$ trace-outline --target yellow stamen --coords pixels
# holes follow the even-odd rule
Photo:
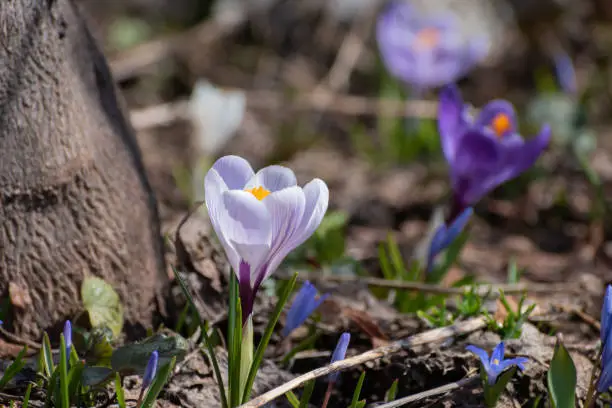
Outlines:
[[[498,359],[494,359],[493,362],[494,365],[499,365],[500,361]]]
[[[430,48],[436,45],[439,41],[440,33],[438,29],[430,27],[422,29],[416,35],[415,45],[420,48]]]
[[[498,113],[493,119],[491,123],[492,128],[495,133],[498,137],[502,137],[507,131],[511,129],[511,124],[510,119],[507,114],[502,113]]]
[[[271,193],[270,191],[260,186],[256,187],[253,187],[255,188],[244,190],[250,193],[254,196],[259,200],[261,201]]]

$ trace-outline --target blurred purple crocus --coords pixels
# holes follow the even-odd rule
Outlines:
[[[282,335],[285,337],[289,336],[291,332],[304,323],[306,320],[314,311],[328,296],[328,294],[326,294],[319,296],[316,288],[309,281],[305,281],[296,296],[288,312],[285,325],[282,331]]]
[[[490,359],[487,351],[472,345],[467,346],[466,349],[476,355],[480,359],[482,366],[486,373],[487,377],[488,385],[494,385],[497,381],[498,376],[507,369],[513,366],[517,366],[522,372],[524,369],[524,364],[529,360],[524,357],[520,357],[508,359],[504,359],[504,343],[502,340],[495,348],[491,354]]]
[[[332,356],[330,364],[332,364],[336,362],[344,359],[347,351],[350,340],[350,333],[345,331],[340,337],[337,344]],[[339,376],[340,372],[336,372],[328,375],[328,382],[336,382]]]
[[[607,391],[612,385],[612,336],[610,335],[612,330],[612,285],[607,285],[601,312],[601,321],[600,336],[602,345],[601,360],[601,373],[597,385],[597,391],[601,393]]]
[[[453,242],[463,230],[473,213],[473,207],[466,207],[447,227],[446,223],[439,226],[431,240],[428,252],[426,271],[429,273],[432,269],[434,264],[434,259],[437,255],[450,246]]]
[[[482,38],[468,38],[462,33],[458,17],[452,13],[425,15],[419,12],[406,2],[394,1],[385,8],[378,18],[376,32],[379,49],[384,63],[391,74],[419,91],[447,84],[455,81],[466,73],[487,55],[487,42]]]
[[[294,172],[285,167],[276,165],[266,167],[255,173],[247,161],[239,156],[226,156],[217,160],[207,174],[205,180],[205,200],[212,225],[238,278],[244,324],[251,313],[255,296],[262,282],[273,273],[288,254],[312,235],[321,222],[328,206],[329,193],[326,184],[321,179],[314,179],[302,188],[298,186]]]
[[[510,102],[503,100],[494,100],[485,105],[475,118],[469,114],[469,106],[465,105],[456,86],[450,85],[442,88],[438,110],[438,126],[443,152],[450,167],[450,173],[453,192],[453,207],[449,218],[451,221],[467,207],[476,203],[486,194],[503,183],[516,177],[531,167],[548,146],[551,138],[551,131],[549,125],[544,125],[538,135],[533,139],[525,141],[517,131],[517,121],[514,109]]]

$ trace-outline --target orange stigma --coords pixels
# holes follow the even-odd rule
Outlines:
[[[491,126],[497,137],[502,137],[505,133],[511,129],[511,124],[510,119],[507,115],[503,113],[499,113],[492,119]]]
[[[244,190],[252,194],[256,198],[261,201],[262,200],[266,197],[272,193],[268,190],[260,186],[256,187],[253,187],[255,188]]]
[[[438,29],[431,27],[421,29],[416,35],[415,45],[420,48],[430,48],[436,45],[439,41],[440,33]]]

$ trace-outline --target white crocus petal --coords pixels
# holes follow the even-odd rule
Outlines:
[[[258,200],[250,193],[237,190],[223,192],[222,201],[223,212],[219,222],[224,237],[234,248],[242,260],[251,265],[251,270],[259,268],[270,248],[271,238],[271,221],[268,211],[262,202]],[[235,272],[239,270],[239,265],[233,265]]]
[[[262,201],[270,214],[272,226],[272,241],[270,255],[268,262],[268,266],[263,277],[258,277],[258,282],[262,282],[275,271],[278,266],[289,252],[295,248],[292,244],[294,235],[299,232],[298,229],[301,223],[305,208],[305,196],[301,187],[294,186],[272,193]]]
[[[262,187],[271,192],[273,192],[297,185],[297,181],[295,175],[291,169],[278,165],[272,165],[259,170],[247,183],[245,187],[246,190],[258,187]]]
[[[292,238],[291,246],[295,248],[303,243],[313,234],[320,224],[328,208],[329,196],[329,191],[327,185],[321,179],[314,179],[304,186],[303,190],[306,200],[304,214],[299,227],[296,229],[296,233]]]
[[[208,156],[217,154],[237,131],[242,121],[246,108],[246,97],[244,92],[223,90],[202,79],[196,82],[188,106],[190,117],[194,127],[196,138],[196,146],[200,154]]]
[[[237,270],[240,260],[240,258],[234,247],[226,238],[223,225],[221,221],[224,217],[225,211],[222,201],[222,197],[224,192],[228,191],[228,187],[215,169],[210,169],[207,174],[204,181],[205,195],[205,201],[210,221],[217,236],[226,253],[228,259],[233,269]]]
[[[241,157],[233,155],[229,155],[220,158],[213,164],[212,169],[216,170],[227,186],[230,190],[242,190],[249,180],[254,177],[254,171],[248,162]]]

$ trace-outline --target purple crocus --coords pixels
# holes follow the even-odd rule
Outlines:
[[[326,184],[321,179],[314,179],[302,188],[298,186],[294,173],[286,167],[275,165],[266,167],[255,173],[247,161],[239,156],[226,156],[217,160],[207,174],[205,180],[205,200],[212,225],[238,278],[244,324],[251,313],[255,296],[262,282],[274,272],[286,256],[290,252],[309,238],[319,225],[327,209],[329,194]]]
[[[465,105],[456,86],[450,85],[443,88],[440,95],[438,118],[438,125],[443,152],[449,165],[453,192],[453,208],[449,219],[453,220],[463,209],[474,204],[494,188],[519,175],[531,167],[549,144],[551,136],[550,126],[544,125],[536,138],[525,141],[517,131],[517,121],[514,109],[510,102],[503,100],[494,100],[485,105],[476,117],[469,115],[469,107]]]
[[[295,329],[304,323],[306,320],[314,311],[328,296],[328,294],[326,294],[319,296],[316,288],[309,281],[305,281],[295,298],[288,312],[285,325],[282,331],[282,336],[287,337]]]
[[[344,359],[347,351],[350,340],[350,333],[345,331],[340,337],[337,344],[332,356],[330,364],[332,364],[336,362]],[[336,372],[328,375],[328,382],[336,382],[339,376],[340,372]]]
[[[433,267],[435,257],[445,249],[448,248],[462,231],[473,213],[473,207],[467,207],[461,214],[454,219],[450,225],[444,224],[440,225],[434,234],[429,246],[426,272],[430,272]]]
[[[391,74],[417,90],[424,90],[454,82],[485,57],[487,52],[487,42],[482,38],[468,38],[462,33],[458,17],[451,13],[426,15],[419,12],[406,2],[396,1],[389,4],[378,17],[376,32],[379,49],[384,63]]]
[[[151,353],[143,376],[142,389],[143,390],[150,386],[157,372],[157,368],[158,364],[159,354],[157,350],[156,350]]]
[[[563,91],[570,94],[576,94],[577,88],[576,72],[572,61],[569,55],[563,51],[557,51],[553,57],[557,79]]]
[[[487,351],[472,345],[467,346],[466,349],[476,355],[480,359],[482,366],[486,373],[488,382],[488,385],[494,385],[497,381],[498,376],[507,369],[513,366],[517,366],[522,372],[524,369],[524,364],[529,360],[524,357],[520,357],[508,359],[504,359],[504,343],[502,340],[495,348],[491,354],[490,359]]]
[[[612,385],[612,336],[610,336],[612,328],[612,286],[608,284],[605,294],[601,314],[601,323],[600,334],[602,351],[601,354],[601,373],[597,385],[598,392],[606,392]]]

